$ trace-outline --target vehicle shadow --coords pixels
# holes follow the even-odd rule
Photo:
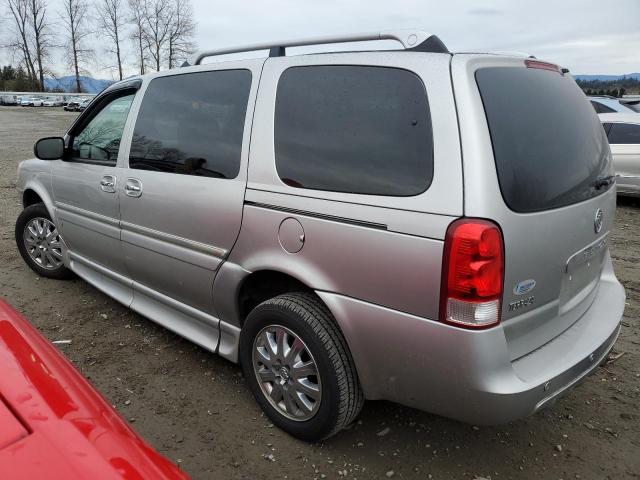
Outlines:
[[[640,207],[640,197],[628,196],[618,195],[617,200],[617,206],[632,207],[636,208]]]

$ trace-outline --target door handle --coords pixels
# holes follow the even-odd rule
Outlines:
[[[140,197],[142,193],[142,185],[140,181],[136,179],[132,178],[128,178],[125,183],[124,191],[127,196],[134,197]]]
[[[110,193],[115,193],[115,186],[116,180],[114,176],[108,175],[104,175],[100,181],[100,189],[105,192]]]

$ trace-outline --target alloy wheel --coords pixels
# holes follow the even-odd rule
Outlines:
[[[58,233],[56,226],[49,219],[41,217],[35,217],[26,224],[23,237],[25,248],[30,258],[39,266],[48,270],[55,270],[63,265],[62,256],[62,240]]]
[[[263,393],[273,407],[281,414],[287,418],[297,421],[307,421],[315,415],[320,405],[322,393],[321,381],[316,362],[307,346],[299,336],[287,328],[279,325],[269,325],[261,330],[255,338],[252,353],[254,373]]]

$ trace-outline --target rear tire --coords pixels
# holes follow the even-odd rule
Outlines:
[[[360,412],[364,399],[353,361],[345,341],[328,308],[314,294],[298,292],[281,295],[263,302],[252,310],[245,321],[240,338],[240,360],[245,377],[254,396],[266,414],[275,425],[293,436],[306,441],[317,441],[334,435],[352,422]],[[278,336],[283,334],[282,344],[277,341]]]
[[[15,228],[15,238],[18,249],[24,261],[34,272],[43,277],[55,279],[68,279],[73,277],[73,273],[62,264],[62,246],[63,242],[44,204],[38,203],[25,208],[18,217]]]

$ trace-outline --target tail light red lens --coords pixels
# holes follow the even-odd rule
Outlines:
[[[468,328],[486,328],[499,323],[503,291],[504,257],[503,237],[499,227],[493,223],[482,219],[461,219],[452,223],[448,228],[445,240],[442,275],[440,306],[440,321]]]
[[[562,74],[562,71],[559,66],[546,62],[535,60],[525,60],[525,67],[530,68],[539,69],[551,71]]]

